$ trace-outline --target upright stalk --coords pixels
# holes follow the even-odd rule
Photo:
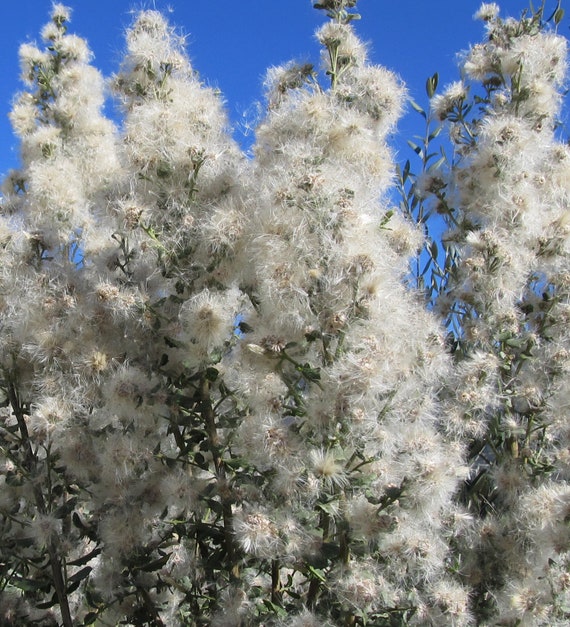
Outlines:
[[[37,457],[32,447],[25,418],[25,412],[14,384],[10,383],[8,387],[9,401],[17,421],[24,456],[23,467],[32,479],[32,486],[36,508],[41,516],[49,513],[39,484],[34,481],[38,464]],[[46,547],[55,590],[61,612],[63,627],[74,627],[71,615],[67,596],[63,561],[59,554],[59,546],[56,538],[51,537]]]
[[[210,451],[212,455],[218,484],[218,490],[221,500],[224,529],[224,537],[229,574],[232,581],[238,580],[240,575],[236,555],[233,533],[233,521],[232,500],[229,488],[224,464],[221,452],[220,441],[215,421],[215,414],[211,400],[210,383],[205,377],[201,382],[200,393],[200,404],[201,414],[204,420],[209,442]]]

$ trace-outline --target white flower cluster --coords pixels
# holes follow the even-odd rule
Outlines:
[[[386,137],[400,111],[403,89],[393,73],[366,64],[366,52],[349,25],[329,24],[317,34],[324,46],[331,45],[348,59],[346,68],[328,92],[313,86],[312,80],[294,83],[283,78],[304,75],[290,66],[271,72],[270,114],[258,130],[247,233],[252,269],[248,288],[255,296],[251,313],[246,314],[249,349],[235,354],[233,386],[249,399],[249,412],[237,431],[236,451],[264,471],[269,480],[255,496],[258,510],[244,512],[248,520],[264,521],[254,532],[241,522],[235,534],[246,552],[280,559],[286,572],[294,573],[296,563],[319,550],[318,534],[326,544],[353,542],[365,552],[363,559],[347,549],[329,590],[354,608],[366,606],[371,614],[406,604],[399,583],[405,577],[423,621],[439,614],[433,600],[446,578],[442,519],[461,476],[461,452],[439,435],[434,393],[447,367],[440,327],[400,284],[409,256],[420,243],[415,229],[396,213],[392,214],[382,199],[393,171]],[[299,525],[315,531],[300,535]],[[374,555],[383,555],[382,568],[375,560]],[[261,381],[259,371],[270,371]],[[461,608],[468,604],[465,590]]]
[[[563,575],[569,566],[570,545],[555,508],[567,499],[569,429],[567,412],[570,335],[568,331],[568,275],[570,248],[568,192],[570,185],[567,146],[556,139],[556,126],[566,68],[567,40],[561,36],[540,27],[541,12],[519,20],[501,20],[496,5],[484,5],[478,15],[487,22],[488,40],[472,48],[463,61],[464,82],[452,85],[446,93],[434,99],[435,113],[451,125],[450,136],[456,140],[456,159],[450,171],[447,190],[451,228],[444,236],[456,259],[438,305],[461,330],[455,373],[447,383],[449,427],[459,438],[471,437],[471,474],[465,490],[464,504],[478,517],[460,545],[464,581],[477,588],[481,599],[494,599],[484,610],[503,624],[553,625],[567,622],[568,587]],[[481,108],[471,107],[473,118],[466,113],[476,96]]]

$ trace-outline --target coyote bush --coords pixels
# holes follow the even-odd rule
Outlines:
[[[566,41],[549,28],[540,10],[517,20],[501,20],[496,5],[482,5],[488,38],[466,55],[463,80],[432,100],[433,117],[446,122],[456,151],[452,160],[417,178],[412,193],[433,205],[449,224],[443,240],[448,258],[436,282],[435,306],[428,308],[419,290],[408,289],[409,261],[424,244],[426,223],[391,205],[395,166],[388,140],[404,108],[407,90],[394,73],[370,63],[354,26],[356,0],[328,0],[314,4],[327,20],[315,34],[323,52],[320,65],[290,63],[267,71],[265,109],[250,156],[234,142],[220,96],[202,82],[189,62],[184,41],[157,10],[140,11],[126,33],[126,51],[115,75],[105,80],[93,66],[87,42],[69,32],[70,9],[55,3],[41,43],[21,46],[22,87],[10,118],[20,143],[21,166],[4,179],[0,218],[0,623],[7,625],[164,625],[227,626],[563,624],[569,619],[568,578],[568,149],[554,134],[565,74]],[[116,120],[102,113],[107,88],[119,107]]]

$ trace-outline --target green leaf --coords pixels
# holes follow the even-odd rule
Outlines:
[[[445,154],[444,156],[440,157],[435,163],[431,164],[428,170],[428,172],[432,172],[439,169],[444,163],[446,160]]]
[[[220,517],[223,513],[223,506],[221,502],[214,499],[207,499],[206,501],[209,507],[212,511],[212,512]]]
[[[429,98],[431,99],[434,95],[438,85],[439,77],[437,72],[427,79],[426,84],[426,91]]]
[[[18,487],[22,486],[24,482],[24,478],[20,475],[14,472],[10,471],[5,475],[5,484],[12,487]]]
[[[314,568],[313,566],[309,565],[307,565],[307,570],[312,579],[316,579],[322,582],[326,582],[326,577],[324,571],[321,569]]]
[[[422,148],[410,140],[407,141],[408,144],[416,154],[422,158],[423,158],[423,152]]]
[[[555,12],[554,15],[554,21],[555,25],[559,25],[562,20],[566,11],[562,8],[558,8]]]
[[[219,373],[219,372],[216,368],[212,367],[208,367],[205,372],[205,376],[208,381],[213,382],[217,380]]]
[[[173,348],[185,348],[185,346],[183,343],[176,340],[168,336],[164,336],[163,340],[168,347]]]
[[[252,332],[255,329],[248,324],[242,320],[238,324],[239,331],[244,334]]]
[[[40,603],[37,603],[36,606],[39,609],[48,609],[58,604],[58,598],[56,593],[54,593],[49,601],[44,602]]]
[[[387,225],[390,221],[394,214],[394,210],[388,210],[384,215],[381,220],[379,228],[381,229],[388,230]]]
[[[97,547],[85,555],[75,560],[68,562],[68,565],[73,566],[81,566],[85,564],[93,559],[102,552],[100,547]]]
[[[423,286],[423,281],[429,269],[433,262],[433,259],[430,257],[425,264],[421,272],[420,277],[421,282],[422,280],[422,284]]]
[[[176,398],[177,406],[184,409],[191,410],[196,407],[197,401],[195,397],[181,394],[177,394],[175,398]]]
[[[310,331],[305,334],[305,339],[309,342],[313,342],[322,338],[322,334],[320,330],[316,329]]]
[[[153,572],[163,567],[168,561],[170,557],[168,553],[156,559],[143,565],[140,569],[146,572]]]
[[[74,526],[80,530],[82,537],[87,536],[93,541],[97,541],[97,537],[94,528],[90,525],[86,525],[81,519],[77,512],[72,513],[72,521]]]
[[[157,176],[160,178],[165,178],[169,177],[172,173],[173,172],[172,168],[168,162],[163,161],[158,164],[157,169]]]
[[[425,118],[427,118],[427,115],[420,105],[419,105],[412,99],[410,99],[410,103],[413,109],[419,113]]]
[[[71,583],[79,582],[86,578],[88,576],[92,569],[92,567],[88,566],[86,566],[72,575],[68,578],[68,582]]]
[[[317,503],[316,508],[321,510],[333,518],[338,516],[339,510],[338,503],[334,502],[328,502],[324,503]]]
[[[429,252],[432,258],[433,259],[437,259],[439,252],[436,240],[432,240],[429,245]]]
[[[313,382],[317,382],[321,380],[320,368],[318,367],[314,368],[308,363],[303,364],[297,367],[297,368],[305,378],[309,381]]]
[[[240,457],[234,457],[236,458],[224,459],[224,465],[235,470],[243,469],[248,467],[248,462],[246,458]]]
[[[430,133],[428,137],[428,141],[431,141],[436,138],[440,135],[443,129],[443,126],[438,126],[434,131]]]
[[[69,515],[73,509],[74,509],[78,499],[77,496],[69,499],[62,505],[55,510],[53,514],[56,519],[62,519]]]
[[[35,592],[45,590],[46,587],[45,583],[31,579],[26,578],[22,577],[13,576],[10,580],[10,584],[15,587],[25,592]]]
[[[202,453],[198,452],[194,454],[194,461],[196,465],[205,470],[209,469],[208,468],[208,463]]]
[[[264,599],[263,601],[263,605],[278,616],[282,617],[286,617],[288,614],[286,610],[268,599]]]

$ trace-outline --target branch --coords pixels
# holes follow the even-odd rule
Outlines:
[[[13,413],[16,418],[24,451],[24,468],[32,478],[32,486],[36,507],[40,514],[45,515],[47,511],[46,503],[39,484],[34,481],[34,476],[37,469],[37,457],[32,446],[25,418],[25,411],[14,384],[9,382],[8,389],[8,397]],[[68,602],[64,573],[64,567],[58,551],[58,544],[55,538],[50,538],[47,549],[53,582],[61,612],[63,627],[73,627],[73,623]]]
[[[239,580],[239,567],[237,563],[233,531],[233,522],[232,499],[227,484],[227,479],[220,446],[220,441],[215,422],[215,413],[213,409],[210,393],[210,381],[204,377],[200,386],[200,404],[201,414],[204,420],[216,473],[221,501],[224,527],[224,540],[228,564],[228,568],[231,580]]]

